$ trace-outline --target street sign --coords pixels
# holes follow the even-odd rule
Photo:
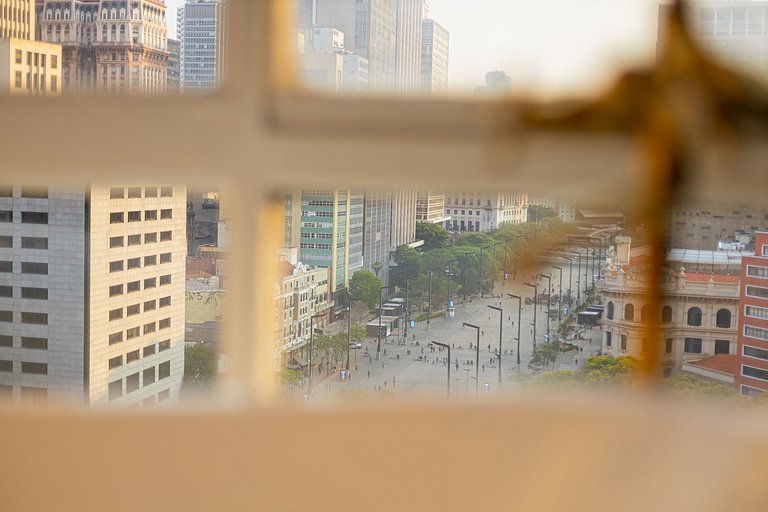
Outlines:
[[[411,319],[413,320],[410,320],[410,327],[413,328],[415,327],[415,320]]]
[[[454,302],[453,300],[449,300],[449,307],[454,307]]]

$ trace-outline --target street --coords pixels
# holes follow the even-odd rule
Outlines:
[[[416,323],[415,328],[409,330],[405,344],[396,329],[387,341],[382,338],[380,360],[376,359],[376,339],[369,337],[363,342],[363,348],[351,351],[349,379],[342,382],[338,373],[314,375],[312,401],[321,402],[348,393],[352,396],[371,396],[382,393],[406,396],[446,397],[447,392],[448,352],[428,342],[435,341],[451,346],[451,398],[473,397],[476,393],[494,393],[514,391],[518,386],[513,377],[517,372],[517,335],[518,301],[509,297],[508,292],[525,298],[533,295],[533,290],[521,283],[508,282],[506,286],[498,285],[493,292],[502,298],[474,298],[465,305],[457,304],[454,318],[434,318],[428,328],[426,321]],[[555,369],[574,369],[586,359],[600,351],[601,330],[595,329],[584,333],[584,339],[572,342],[582,349],[561,353],[554,365]],[[533,349],[533,330],[534,306],[522,304],[521,348],[521,372],[529,373],[528,365]],[[536,343],[544,343],[546,331],[546,305],[538,304],[536,315]],[[499,345],[499,311],[486,307],[490,305],[503,309],[501,372],[500,382],[497,352]],[[475,365],[477,354],[475,347],[478,332],[472,327],[462,327],[464,322],[478,326],[480,330],[479,365]],[[557,319],[554,314],[550,330],[553,335],[557,329]]]

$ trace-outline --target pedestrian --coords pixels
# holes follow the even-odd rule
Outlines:
[[[367,371],[367,376],[369,380],[370,378],[370,369]]]
[[[488,347],[489,353],[491,350],[491,346],[489,343]]]
[[[578,359],[574,358],[574,362],[577,367],[578,365]]]
[[[387,386],[387,382],[385,379],[384,384],[384,385],[385,390]]]
[[[491,317],[489,316],[488,318],[490,322],[491,318]]]
[[[483,337],[484,335],[484,330],[481,330],[481,333]]]
[[[355,371],[358,371],[358,366],[359,365],[355,364]]]
[[[485,364],[483,364],[482,366],[482,370],[484,373],[485,369]]]
[[[382,360],[381,366],[383,370],[384,368],[384,362]]]
[[[386,347],[383,351],[383,355],[386,356],[387,354]]]

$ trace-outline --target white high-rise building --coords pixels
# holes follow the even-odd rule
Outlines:
[[[376,90],[393,90],[396,84],[397,72],[397,12],[398,0],[316,0],[316,21],[318,25],[335,27],[344,33],[345,49],[368,60],[368,72],[370,88]]]
[[[420,76],[420,89],[423,94],[438,95],[447,94],[449,51],[449,34],[447,30],[435,21],[431,19],[423,19],[422,24],[421,49]]]
[[[396,81],[398,92],[414,94],[419,89],[420,81],[421,55],[422,23],[424,4],[423,0],[397,0],[396,49]]]
[[[93,186],[85,188],[62,188],[0,187],[0,395],[13,399],[97,405],[146,405],[178,397],[184,372],[184,268],[186,252],[186,189],[178,186]]]
[[[191,0],[178,7],[177,18],[177,35],[181,42],[181,89],[183,94],[209,93],[220,87],[226,68],[226,3],[222,0]]]

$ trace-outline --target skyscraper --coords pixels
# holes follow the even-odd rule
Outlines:
[[[322,268],[330,268],[330,293],[335,300],[345,288],[351,275],[363,266],[363,201],[361,193],[352,193],[346,189],[336,190],[293,190],[285,195],[285,213],[286,219],[285,246],[299,249],[298,262]]]
[[[447,93],[449,52],[449,32],[434,20],[425,18],[422,22],[421,51],[420,74],[420,89],[423,94],[438,95],[443,95]]]
[[[392,215],[390,245],[391,251],[395,251],[398,246],[412,244],[416,241],[415,231],[416,223],[416,213],[417,193],[417,189],[395,189],[392,194]]]
[[[384,190],[368,191],[365,194],[364,257],[364,268],[378,275],[385,287],[389,281],[390,245],[392,220],[392,192]]]
[[[186,194],[184,186],[111,187],[95,185],[83,188],[0,187],[0,394],[17,399],[39,401],[50,399],[66,403],[146,405],[178,396],[184,371],[184,263],[186,252]]]
[[[181,42],[181,89],[183,94],[210,93],[220,86],[226,67],[226,6],[223,0],[189,0],[178,8],[177,19],[177,34]]]
[[[180,53],[181,49],[179,40],[169,38],[167,43],[168,47],[169,56],[167,64],[167,92],[170,94],[180,94]]]
[[[397,73],[397,14],[398,0],[316,0],[316,21],[318,25],[336,27],[345,34],[345,48],[351,52],[368,59],[370,88],[377,90],[391,90],[395,88]]]
[[[60,94],[60,71],[61,49],[59,45],[35,41],[36,35],[34,4],[31,0],[12,1],[8,0],[0,0],[0,93],[39,95]]]
[[[130,3],[105,0],[75,0],[68,2],[52,0],[37,0],[38,38],[51,43],[59,43],[62,47],[62,84],[65,91],[90,89],[102,92],[123,92],[135,94],[165,94],[167,82],[167,29],[165,4],[152,0],[134,0]]]
[[[422,23],[424,0],[397,0],[396,51],[396,82],[399,93],[415,93],[419,88],[420,83],[421,55]]]

